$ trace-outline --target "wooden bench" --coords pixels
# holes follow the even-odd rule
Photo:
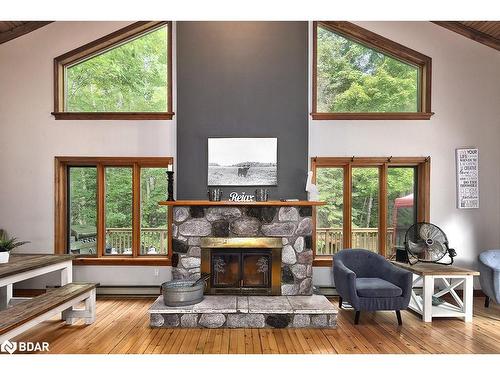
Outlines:
[[[58,288],[52,289],[41,295],[26,301],[21,302],[5,310],[0,311],[0,343],[10,339],[18,335],[31,328],[37,324],[50,318],[58,313],[62,313],[62,318],[68,324],[73,324],[77,319],[82,318],[86,324],[91,324],[95,321],[96,307],[96,288],[97,284],[91,283],[70,283]],[[85,304],[85,309],[75,309],[75,306],[83,301]]]

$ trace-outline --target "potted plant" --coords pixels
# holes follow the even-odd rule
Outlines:
[[[26,241],[16,242],[18,240],[15,237],[9,238],[7,234],[4,230],[0,230],[0,263],[8,263],[10,252],[13,249],[23,245],[27,243],[30,241]]]

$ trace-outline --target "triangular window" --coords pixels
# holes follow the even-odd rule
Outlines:
[[[166,22],[139,22],[61,56],[55,59],[57,93],[54,113],[56,117],[69,118],[98,118],[127,119],[171,118],[171,61],[170,24]]]
[[[430,69],[431,59],[419,53],[348,22],[315,22],[314,27],[313,119],[397,119],[430,117]]]

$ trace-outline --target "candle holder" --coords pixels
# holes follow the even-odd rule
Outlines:
[[[167,189],[168,196],[167,197],[167,201],[175,201],[173,194],[174,189],[173,185],[174,179],[174,172],[172,171],[167,171],[167,180],[168,184]]]

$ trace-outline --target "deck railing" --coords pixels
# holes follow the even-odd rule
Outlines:
[[[316,255],[332,255],[339,251],[343,248],[343,232],[342,228],[317,228],[316,232],[317,234],[317,238]],[[352,248],[362,248],[377,252],[378,252],[378,239],[379,233],[378,228],[352,228]],[[387,228],[386,240],[388,249],[392,249],[393,235],[393,228]]]
[[[158,254],[165,255],[168,253],[168,230],[159,228],[141,228],[141,254],[148,254],[148,250],[153,247],[156,249],[156,253],[150,253],[150,255]],[[130,252],[132,247],[132,228],[106,228],[106,247],[112,249],[114,248],[117,254],[121,254]]]
[[[342,228],[317,228],[317,238],[316,255],[332,255],[339,251],[343,248],[343,233]],[[146,254],[149,248],[154,247],[157,254],[168,254],[168,230],[155,228],[141,228],[141,253]],[[115,248],[118,254],[122,254],[132,248],[132,228],[106,228],[106,236],[107,248]],[[352,228],[352,248],[362,248],[378,252],[378,239],[379,233],[377,228]],[[386,240],[388,249],[392,249],[393,235],[393,228],[387,228]]]

